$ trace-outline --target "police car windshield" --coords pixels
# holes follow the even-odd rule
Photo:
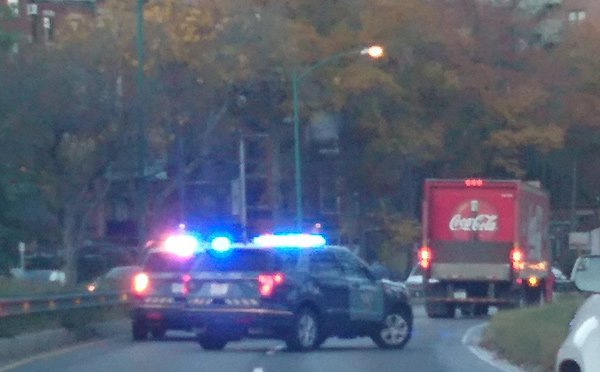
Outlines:
[[[189,271],[193,264],[195,257],[181,257],[171,253],[165,252],[156,252],[148,255],[144,264],[144,271],[149,272],[185,272]]]
[[[191,271],[202,272],[219,272],[240,271],[263,272],[276,271],[293,264],[297,259],[297,252],[278,253],[267,249],[233,249],[224,253],[209,253],[199,256],[194,265]]]

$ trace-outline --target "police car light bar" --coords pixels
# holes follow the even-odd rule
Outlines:
[[[164,246],[166,250],[181,257],[189,257],[193,255],[195,251],[199,248],[199,243],[197,239],[193,236],[184,234],[179,234],[177,235],[172,235],[167,238],[164,243]]]
[[[301,248],[321,247],[325,245],[326,241],[324,237],[320,235],[310,234],[290,234],[276,235],[268,234],[266,235],[261,235],[253,239],[253,243],[261,247],[271,247],[294,248],[294,247]]]

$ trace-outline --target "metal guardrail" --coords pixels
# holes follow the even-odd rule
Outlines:
[[[0,318],[10,316],[25,315],[29,314],[86,308],[111,306],[116,305],[123,305],[132,302],[129,294],[125,293],[105,292],[107,293],[86,293],[64,294],[25,297],[5,298],[0,298]]]

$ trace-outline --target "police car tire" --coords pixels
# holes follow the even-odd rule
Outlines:
[[[219,338],[212,336],[199,336],[198,339],[199,344],[201,345],[203,349],[208,350],[220,350],[224,349],[227,343],[227,340]]]
[[[286,343],[289,351],[306,351],[313,350],[319,347],[321,343],[325,341],[320,335],[321,332],[319,320],[317,314],[309,308],[303,307],[295,314],[293,326],[288,337],[287,336]],[[304,331],[305,332],[309,332],[313,334],[311,335],[304,334],[304,337],[310,337],[307,339],[302,340]]]
[[[166,329],[164,326],[160,325],[152,328],[151,331],[152,337],[156,339],[163,339],[166,333]]]
[[[385,349],[400,349],[404,347],[410,339],[412,334],[412,323],[409,314],[406,309],[398,308],[389,312],[385,315],[384,319],[376,329],[372,333],[371,338],[378,347]]]
[[[144,320],[134,319],[132,322],[132,337],[134,341],[139,341],[146,340],[148,337],[148,330]]]

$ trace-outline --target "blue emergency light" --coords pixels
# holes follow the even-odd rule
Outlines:
[[[223,236],[219,236],[214,238],[211,240],[211,248],[216,251],[220,252],[224,252],[230,249],[232,244],[232,241],[227,237]]]
[[[253,239],[253,243],[261,247],[301,248],[322,247],[327,243],[323,236],[315,234],[300,234],[296,233],[294,234],[285,234],[277,235],[271,234],[261,235]]]

